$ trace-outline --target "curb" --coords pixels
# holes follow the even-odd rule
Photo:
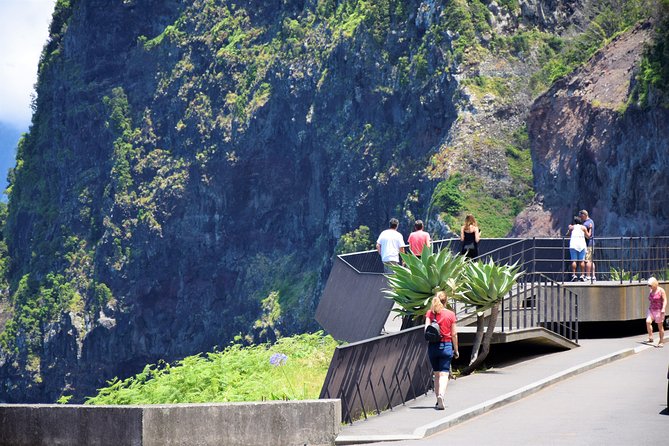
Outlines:
[[[335,445],[346,445],[370,443],[388,441],[415,440],[423,438],[445,430],[470,419],[519,400],[535,393],[551,385],[592,369],[635,354],[652,347],[647,345],[621,350],[584,363],[577,365],[513,391],[502,395],[448,416],[440,420],[415,428],[412,434],[398,435],[389,435],[339,436],[335,441]]]

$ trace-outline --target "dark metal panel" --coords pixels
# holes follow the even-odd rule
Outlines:
[[[387,288],[387,280],[383,274],[360,274],[338,257],[335,260],[316,312],[316,319],[321,326],[336,339],[350,342],[354,342],[378,336],[381,332],[393,305],[393,301],[382,296],[382,290]]]
[[[427,345],[423,336],[423,327],[417,327],[396,333],[338,347],[335,351],[319,398],[338,398],[342,400],[342,421],[349,422],[391,408],[426,393],[432,386],[431,371],[427,355]]]

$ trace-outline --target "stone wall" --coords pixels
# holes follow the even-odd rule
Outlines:
[[[340,400],[321,400],[236,403],[122,406],[44,405],[0,405],[0,445],[25,446],[54,445],[113,446],[226,445],[333,445],[340,428],[341,418]]]

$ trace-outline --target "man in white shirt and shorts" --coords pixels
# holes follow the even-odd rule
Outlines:
[[[399,221],[395,218],[391,218],[389,224],[389,229],[384,230],[379,236],[376,243],[376,248],[379,253],[384,264],[384,272],[389,273],[393,272],[388,267],[389,264],[399,264],[400,259],[399,254],[405,252],[404,246],[405,244],[402,234],[397,229],[399,225]]]

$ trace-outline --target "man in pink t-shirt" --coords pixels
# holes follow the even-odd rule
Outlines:
[[[415,230],[409,235],[408,240],[409,246],[412,253],[417,256],[420,256],[424,247],[430,245],[431,241],[429,233],[425,232],[423,229],[423,222],[420,220],[416,220],[414,227]]]

